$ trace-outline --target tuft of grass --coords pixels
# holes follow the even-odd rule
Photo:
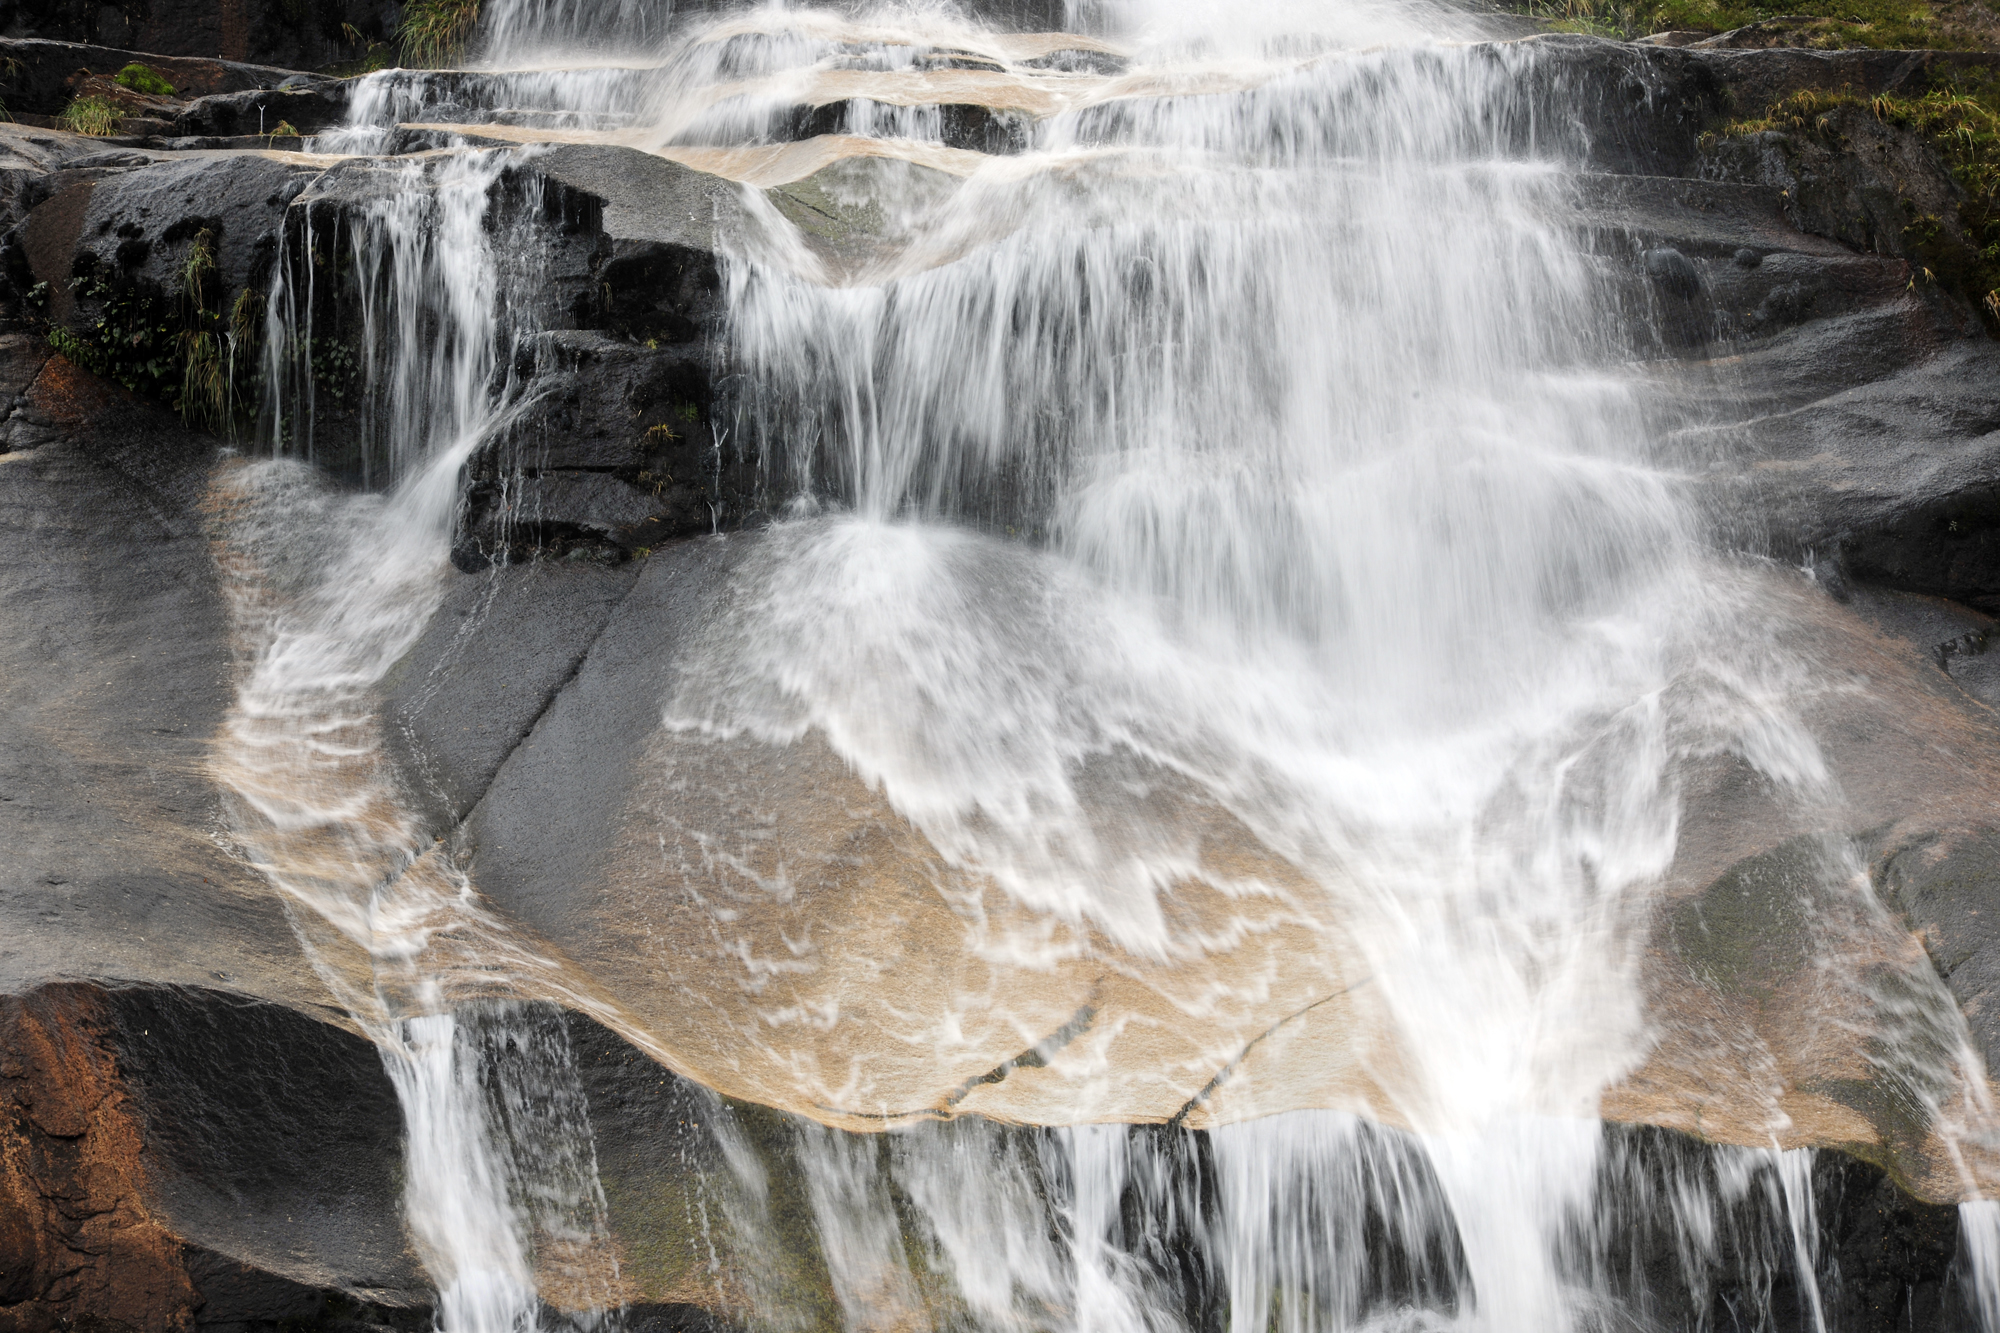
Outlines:
[[[103,137],[115,135],[122,126],[126,116],[124,109],[108,99],[100,96],[81,96],[73,99],[57,117],[65,129],[88,136]]]
[[[187,330],[180,334],[180,355],[182,374],[178,403],[179,414],[188,425],[216,430],[224,429],[231,421],[229,366],[222,339],[214,333],[204,330]]]
[[[262,297],[254,288],[246,287],[238,293],[229,320],[229,330],[231,338],[240,345],[247,345],[256,331],[258,321],[262,314]]]
[[[204,228],[193,237],[176,270],[179,292],[192,311],[205,313],[204,282],[216,271],[215,238],[211,231]]]
[[[157,96],[174,96],[175,86],[152,68],[141,63],[133,62],[122,68],[115,77],[115,82],[121,86],[136,92]]]
[[[480,0],[407,0],[397,30],[407,65],[420,68],[447,67],[461,60],[477,25],[481,10]]]

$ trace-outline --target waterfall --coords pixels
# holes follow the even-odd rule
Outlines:
[[[1639,906],[1673,857],[1678,809],[1671,762],[1689,744],[1731,745],[1728,701],[1671,691],[1676,678],[1742,679],[1786,666],[1736,658],[1697,532],[1629,363],[1638,353],[1598,268],[1564,233],[1576,143],[1517,103],[1526,55],[1422,46],[1264,65],[1233,98],[1169,99],[1057,116],[1031,153],[973,175],[929,227],[983,234],[955,263],[827,286],[746,255],[728,273],[745,420],[792,501],[668,711],[681,772],[721,782],[716,754],[754,745],[773,753],[816,733],[954,866],[1030,909],[1130,954],[1201,966],[1205,943],[1176,925],[1175,899],[1197,883],[1229,900],[1278,895],[1340,948],[1381,1036],[1359,1053],[1349,1103],[1414,1131],[1388,1148],[1340,1120],[1217,1130],[1217,1189],[1254,1194],[1333,1174],[1424,1184],[1378,1209],[1413,1273],[1373,1299],[1436,1296],[1474,1327],[1591,1328],[1600,1297],[1569,1251],[1601,1201],[1596,1096],[1642,1053]],[[1179,1326],[1133,1264],[1118,1201],[1151,1162],[1110,1129],[1067,1136],[1067,1305],[1082,1328]],[[1258,1209],[1223,1215],[1218,1256],[1238,1328],[1275,1300]],[[1377,1317],[1359,1275],[1327,1276],[1302,1327],[1358,1327]],[[1819,761],[1795,723],[1760,715],[1771,779],[1810,784]],[[1305,878],[1286,886],[1201,830],[1203,817],[1240,830]],[[1351,1245],[1368,1193],[1326,1183],[1326,1207],[1355,1213],[1326,1243]],[[837,1250],[875,1252],[855,1186]]]
[[[724,237],[726,425],[759,468],[771,523],[721,540],[745,547],[658,709],[659,853],[726,925],[732,898],[869,882],[851,846],[893,817],[990,959],[1034,975],[1087,955],[1139,990],[1169,967],[1191,981],[1167,1000],[1221,1070],[1180,1106],[1138,1118],[1093,1059],[1089,1011],[980,1083],[1059,1064],[1014,1128],[974,1115],[936,1125],[895,1103],[871,1058],[822,1069],[802,1029],[839,1022],[837,999],[744,1036],[831,1120],[876,1117],[879,1136],[791,1120],[787,1142],[838,1321],[847,1329],[1595,1332],[1646,1326],[1665,1302],[1829,1329],[1811,1150],[1783,1150],[1774,1099],[1767,1147],[1697,1147],[1601,1124],[1601,1100],[1656,1044],[1641,980],[1653,910],[1682,840],[1684,767],[1733,755],[1789,809],[1831,809],[1838,784],[1790,705],[1812,667],[1750,624],[1777,612],[1711,541],[1674,434],[1692,410],[1645,369],[1664,337],[1584,219],[1588,130],[1529,88],[1534,49],[1462,44],[1472,20],[1395,4],[1071,8],[1118,43],[1116,74],[1069,71],[949,12],[838,15],[763,6],[665,34],[645,7],[522,3],[494,7],[479,73],[372,75],[327,151],[380,152],[395,122],[479,118],[644,146],[676,160],[782,143],[796,107],[841,108],[838,133],[884,144],[895,245],[819,250],[746,185],[744,230]],[[331,238],[308,190],[270,301],[268,457],[236,464],[217,489],[217,544],[239,635],[238,696],[218,758],[240,844],[284,895],[316,966],[389,1066],[408,1124],[408,1220],[452,1333],[613,1321],[622,1297],[581,1094],[551,998],[623,1023],[485,908],[453,844],[420,821],[381,747],[378,688],[440,603],[465,464],[512,409],[535,238],[498,239],[489,201],[515,156],[458,145],[428,160],[330,170],[374,200]],[[945,116],[832,77],[915,78],[939,52],[1050,101],[1016,144],[940,181]],[[1934,974],[1911,967],[1893,1076],[1966,1141],[1989,1131],[1979,1060]],[[316,411],[323,253],[346,265],[362,316],[359,437],[329,444]],[[710,1129],[725,1169],[711,1184],[746,1250],[780,1245],[766,1162],[718,1098]],[[857,813],[831,782],[752,841],[739,818],[776,774],[816,747],[890,814]],[[1812,910],[1888,930],[1848,847],[1816,860]],[[1988,1328],[2000,1315],[2000,1211],[1976,1200],[1964,1212],[1971,1285]],[[773,1330],[812,1326],[775,1261],[741,1273],[751,1321]],[[1316,998],[1275,1025],[1235,1017],[1295,977],[1308,970]],[[1230,950],[1286,931],[1260,972]],[[879,1043],[921,1048],[947,1024]]]
[[[509,395],[492,384],[522,326],[501,288],[519,282],[490,226],[489,200],[509,160],[499,153],[373,167],[372,201],[341,235],[315,234],[315,194],[295,200],[297,253],[281,255],[270,299],[266,362],[271,457],[237,464],[218,484],[218,552],[238,638],[238,690],[215,761],[241,848],[282,894],[308,955],[359,1028],[377,1044],[405,1113],[407,1223],[438,1290],[438,1325],[451,1333],[516,1333],[562,1326],[597,1329],[620,1303],[587,1121],[560,1017],[478,980],[497,958],[517,956],[443,846],[416,816],[382,747],[377,686],[422,630],[441,598],[464,465],[504,413]],[[342,297],[317,285],[349,265],[362,319],[360,477],[384,486],[380,493],[340,493],[316,470],[315,389],[326,376],[314,305]]]

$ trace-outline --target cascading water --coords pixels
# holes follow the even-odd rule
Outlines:
[[[1104,13],[1072,71],[1029,42],[936,14],[849,17],[759,8],[667,40],[632,6],[605,20],[523,3],[489,14],[494,65],[588,48],[593,67],[376,77],[330,149],[379,150],[394,121],[476,119],[644,145],[679,160],[780,142],[791,108],[840,106],[841,77],[865,74],[836,128],[860,139],[918,141],[945,133],[935,88],[971,69],[1038,113],[1026,151],[969,162],[902,141],[901,245],[827,257],[752,194],[724,270],[735,445],[755,455],[778,521],[755,539],[664,701],[658,767],[715,802],[660,807],[662,859],[715,904],[839,879],[847,852],[750,837],[722,817],[791,757],[822,746],[936,854],[935,883],[1005,962],[1030,974],[1088,955],[1125,978],[1192,977],[1171,1002],[1220,1072],[1179,1108],[1138,1116],[1098,1040],[1029,1042],[1041,1133],[970,1118],[867,1137],[799,1122],[790,1137],[828,1288],[846,1329],[1595,1329],[1705,1326],[1720,1301],[1746,1326],[1828,1328],[1810,1151],[1769,1148],[1696,1149],[1600,1126],[1600,1097],[1644,1062],[1654,1039],[1641,979],[1655,899],[1681,841],[1683,766],[1727,753],[1800,810],[1839,799],[1814,741],[1784,703],[1811,673],[1745,624],[1771,610],[1709,543],[1670,443],[1682,409],[1640,368],[1653,340],[1579,220],[1583,130],[1525,94],[1534,51],[1435,43],[1443,17],[1390,6]],[[485,913],[447,845],[410,814],[377,744],[376,689],[437,606],[463,466],[508,409],[507,274],[486,209],[504,158],[460,149],[392,181],[353,238],[379,435],[361,453],[391,479],[382,497],[335,496],[312,479],[311,290],[274,294],[270,425],[289,459],[241,465],[223,487],[221,548],[242,635],[241,687],[220,770],[240,799],[237,835],[286,895],[328,981],[385,1053],[409,1122],[411,1225],[437,1283],[446,1331],[533,1327],[553,1299],[585,1323],[619,1300],[584,1119],[546,1014],[489,1004],[505,994],[569,1001],[628,1031],[634,1025]],[[1991,1131],[1982,1068],[1934,974],[1909,970],[1909,1004],[1880,1003],[1884,1060],[1971,1153]],[[884,1060],[823,1069],[786,1027],[839,1022],[834,1002],[741,1035],[829,1112],[903,1122]],[[740,1240],[777,1246],[766,1163],[718,1101],[716,1195]],[[1811,890],[1814,911],[1886,932],[1848,853],[1830,846]],[[813,1324],[777,1261],[740,1273],[752,1317],[774,1330]],[[1963,1224],[1982,1319],[1996,1320],[1994,1206],[1968,1203]],[[543,1044],[536,1083],[481,1084],[479,1046]],[[1231,961],[1243,938],[1280,928],[1301,945],[1260,973]],[[1322,996],[1278,1025],[1239,1016],[1291,985]]]
[[[465,463],[506,405],[491,383],[510,331],[502,261],[488,227],[488,199],[507,163],[503,155],[463,155],[442,163],[384,167],[363,217],[344,238],[314,237],[314,196],[298,200],[300,262],[281,257],[270,305],[266,415],[280,456],[237,466],[219,485],[219,554],[240,640],[238,697],[217,756],[217,773],[235,797],[233,828],[246,853],[282,892],[310,957],[357,1024],[380,1048],[407,1121],[407,1221],[439,1291],[439,1325],[456,1333],[491,1333],[553,1326],[541,1297],[556,1294],[578,1327],[596,1327],[619,1301],[589,1136],[561,1022],[531,1006],[478,1000],[477,970],[517,953],[482,914],[469,886],[412,813],[381,747],[374,691],[437,607]],[[331,491],[314,470],[314,307],[317,272],[346,264],[359,291],[367,420],[361,462],[387,471],[386,494],[357,496]]]

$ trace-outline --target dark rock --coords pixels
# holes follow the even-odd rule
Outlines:
[[[949,147],[997,155],[1015,154],[1026,150],[1033,140],[1033,122],[1023,114],[971,104],[942,104],[933,109],[935,139]],[[817,106],[804,106],[774,113],[773,138],[779,141],[802,140],[822,135],[869,134],[883,119],[883,109],[860,98]]]
[[[1760,265],[1764,256],[1758,250],[1747,247],[1737,249],[1732,258],[1733,262],[1740,268],[1753,269]]]
[[[71,255],[70,273],[77,276],[97,270],[118,270],[129,280],[173,296],[181,294],[181,270],[189,245],[205,233],[214,256],[215,274],[210,300],[224,304],[245,287],[267,290],[277,239],[289,198],[314,174],[312,169],[261,155],[157,161],[103,180],[93,188]]]
[[[647,559],[634,586],[597,637],[572,682],[539,718],[527,742],[514,750],[467,820],[478,884],[491,901],[557,939],[588,918],[590,905],[575,898],[568,887],[593,882],[615,842],[620,802],[606,799],[601,783],[607,775],[631,773],[639,763],[676,674],[678,650],[692,642],[730,571],[753,549],[757,538],[700,538],[674,546]]]
[[[1740,359],[1735,372],[1764,391],[1768,415],[1689,433],[1687,447],[1717,460],[1701,480],[1716,519],[1743,545],[1795,560],[1808,550],[1840,553],[1854,576],[1977,602],[1991,596],[1985,558],[1991,495],[2000,484],[2000,350],[1983,339],[1944,343],[1925,357],[1923,344],[1911,345],[1911,310],[1839,316],[1809,324]]]
[[[25,333],[0,334],[0,454],[37,447],[58,438],[54,424],[31,402],[30,391],[52,353],[45,339]]]
[[[1644,257],[1646,275],[1662,293],[1685,299],[1698,295],[1701,289],[1700,277],[1694,265],[1680,251],[1670,248],[1659,248],[1647,252]]]
[[[1842,544],[1845,561],[1858,577],[1896,588],[1954,598],[1988,612],[2000,611],[2000,488],[1958,490],[1950,496],[1915,505],[1856,534]]]
[[[8,13],[6,32],[10,46],[26,46],[36,39],[47,45],[95,44],[108,53],[72,63],[108,73],[135,59],[159,69],[182,94],[227,90],[203,86],[186,70],[196,64],[249,62],[253,66],[280,67],[278,77],[257,86],[273,86],[285,73],[359,59],[370,43],[382,43],[394,34],[395,9],[379,0],[247,0],[220,6],[196,0],[124,0],[116,5],[83,0],[19,0]]]
[[[1846,575],[1838,561],[1821,559],[1814,562],[1810,568],[1810,573],[1815,582],[1836,601],[1845,603],[1850,600],[1852,593]]]
[[[129,988],[110,991],[104,1002],[123,1090],[141,1121],[150,1159],[149,1190],[153,1213],[178,1235],[236,1263],[287,1279],[285,1287],[267,1286],[263,1296],[298,1299],[297,1287],[346,1292],[374,1304],[427,1304],[429,1284],[401,1226],[402,1120],[396,1094],[370,1041],[286,1007],[205,990]]]
[[[428,1300],[395,1221],[400,1124],[380,1063],[366,1043],[294,1013],[195,991],[115,990],[69,982],[0,998],[0,1214],[0,1229],[0,1328],[19,1330],[84,1325],[154,1328],[224,1325],[275,1310],[294,1318],[327,1313],[331,1298],[343,1294],[383,1322],[405,1323],[387,1307]],[[215,1039],[185,1050],[172,1044],[204,1013]],[[357,1258],[362,1272],[401,1280],[395,1289],[354,1285]],[[191,1143],[226,1127],[241,1137],[190,1152]],[[320,1179],[285,1170],[271,1153],[294,1156]],[[282,1038],[279,1051],[257,1047],[272,1036]],[[244,1262],[258,1251],[271,1268]]]
[[[236,59],[207,58],[216,47],[175,51],[165,46],[136,50],[85,44],[81,41],[0,38],[0,58],[14,62],[4,83],[7,108],[15,114],[29,112],[51,115],[60,112],[74,94],[79,70],[107,77],[131,62],[145,63],[166,78],[181,99],[273,88],[294,74],[294,70],[241,62]],[[219,10],[209,5],[208,13],[219,17]]]
[[[645,243],[697,254],[714,255],[718,229],[742,226],[742,208],[735,183],[644,152],[611,146],[558,144],[535,156],[532,171],[574,193],[598,201],[603,234],[614,242]]]

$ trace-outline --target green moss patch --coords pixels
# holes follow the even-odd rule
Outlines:
[[[155,96],[169,97],[175,94],[175,86],[155,70],[141,63],[133,62],[122,68],[115,77],[115,83],[135,92]]]

